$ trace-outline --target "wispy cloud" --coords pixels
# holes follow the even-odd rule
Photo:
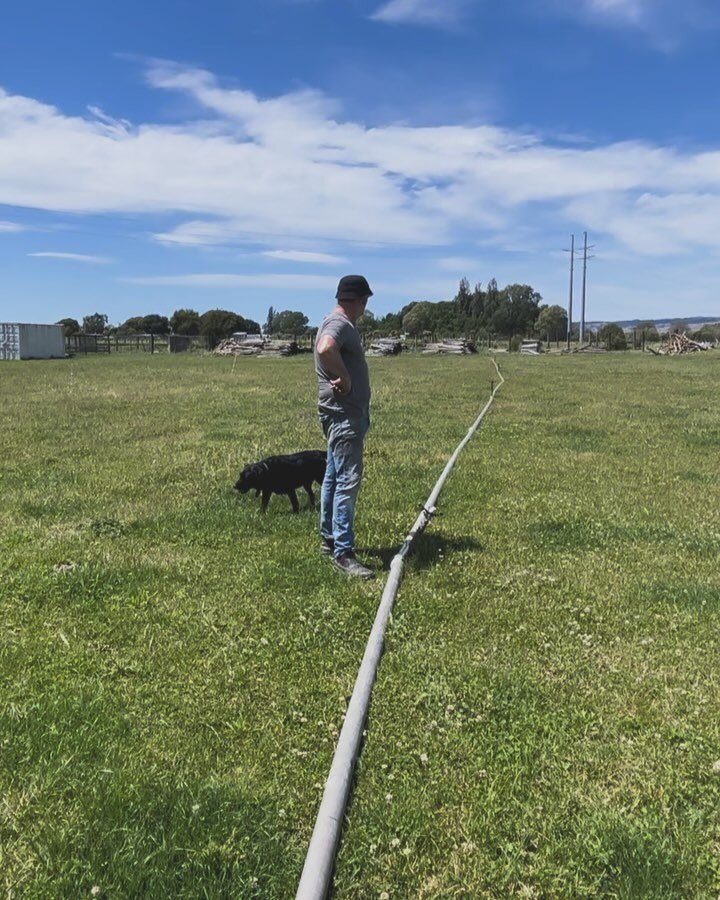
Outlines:
[[[459,273],[463,274],[478,270],[478,258],[466,256],[459,256],[457,257],[444,257],[437,259],[436,264],[439,269],[453,273]]]
[[[205,112],[204,120],[139,126],[97,117],[74,117],[32,99],[0,93],[0,204],[77,213],[174,214],[178,224],[154,236],[157,240],[182,246],[244,245],[305,246],[308,250],[268,250],[268,259],[336,266],[344,257],[312,252],[312,247],[357,242],[366,245],[442,246],[470,238],[490,243],[500,234],[513,234],[531,218],[537,232],[552,232],[565,223],[596,223],[619,244],[647,253],[666,252],[672,228],[684,229],[685,239],[671,245],[674,252],[720,247],[720,232],[706,224],[720,198],[720,146],[701,152],[643,142],[563,145],[542,136],[489,125],[418,127],[407,125],[370,126],[343,118],[335,101],[318,92],[306,91],[262,100],[250,91],[222,86],[209,72],[167,64],[153,64],[147,80],[157,89],[182,92]],[[81,262],[110,262],[104,257],[49,252],[44,255]],[[627,223],[655,223],[641,242]]]
[[[391,23],[449,27],[457,24],[470,4],[467,0],[389,0],[370,17],[378,21]]]
[[[638,0],[582,0],[580,4],[569,5],[561,0],[555,0],[557,13],[566,16],[580,16],[586,23],[633,30],[644,33],[647,38],[661,50],[671,50],[693,33],[702,30],[716,29],[720,24],[720,16],[717,5],[713,0]]]
[[[653,6],[657,7],[657,3],[648,2],[648,0],[584,0],[583,5],[588,12],[600,16],[608,16],[629,22],[637,25],[652,12]]]
[[[45,251],[41,252],[31,252],[26,255],[33,257],[57,259],[92,264],[109,264],[114,261],[108,257],[68,252]]]
[[[295,251],[274,250],[272,251],[265,251],[261,254],[268,258],[302,263],[335,265],[347,263],[347,259],[341,256],[317,252],[303,251],[293,250]]]
[[[335,290],[337,279],[333,276],[301,274],[268,274],[202,273],[193,274],[128,277],[117,279],[124,283],[139,285],[163,287],[222,288],[254,287],[294,291],[303,289],[312,290]]]
[[[559,17],[576,19],[592,27],[609,27],[635,30],[642,33],[661,49],[670,49],[690,33],[701,29],[716,28],[720,25],[720,13],[714,0],[608,0],[578,0],[572,5],[563,0],[508,0],[516,8],[518,16],[532,13],[544,15],[549,11]],[[455,28],[480,8],[488,0],[387,0],[370,17],[376,21],[394,24]]]
[[[14,222],[5,220],[0,220],[0,233],[17,233],[25,230],[24,226]]]

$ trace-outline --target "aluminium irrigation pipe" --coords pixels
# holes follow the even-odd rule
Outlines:
[[[370,701],[372,689],[383,648],[385,632],[402,576],[405,559],[409,553],[414,539],[422,533],[436,511],[435,504],[442,488],[459,455],[475,433],[494,402],[495,394],[505,380],[493,358],[500,381],[493,389],[489,400],[450,458],[414,524],[391,563],[389,573],[347,710],[325,787],[296,896],[296,900],[324,900],[329,889],[346,806]]]

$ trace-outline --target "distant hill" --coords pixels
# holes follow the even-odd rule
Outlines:
[[[641,323],[648,322],[653,322],[658,331],[662,333],[668,330],[672,322],[679,321],[686,323],[695,331],[706,324],[720,324],[720,317],[716,316],[676,316],[671,318],[655,319],[648,318],[619,321],[615,322],[627,331],[631,331]],[[597,331],[611,320],[606,321],[596,321],[586,322],[586,327]]]

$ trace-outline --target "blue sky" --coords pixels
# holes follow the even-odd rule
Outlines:
[[[116,323],[135,315],[223,307],[263,321],[268,307],[302,309],[316,323],[330,304],[338,276],[352,271],[366,274],[374,289],[373,307],[380,315],[413,300],[450,298],[459,280],[531,283],[548,303],[567,303],[569,234],[588,231],[595,248],[588,279],[589,319],[720,315],[720,109],[718,101],[720,10],[711,0],[505,0],[234,0],[123,2],[25,0],[4,5],[0,30],[0,320],[48,321],[100,311]]]

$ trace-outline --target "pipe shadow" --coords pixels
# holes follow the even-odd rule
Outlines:
[[[481,553],[484,549],[482,544],[471,536],[447,537],[440,534],[431,534],[423,533],[415,542],[408,558],[409,567],[415,571],[426,569],[443,562],[455,553],[472,551]],[[359,548],[358,553],[372,561],[379,561],[382,570],[388,570],[392,560],[399,550],[399,546],[389,548],[381,548],[375,547]]]

